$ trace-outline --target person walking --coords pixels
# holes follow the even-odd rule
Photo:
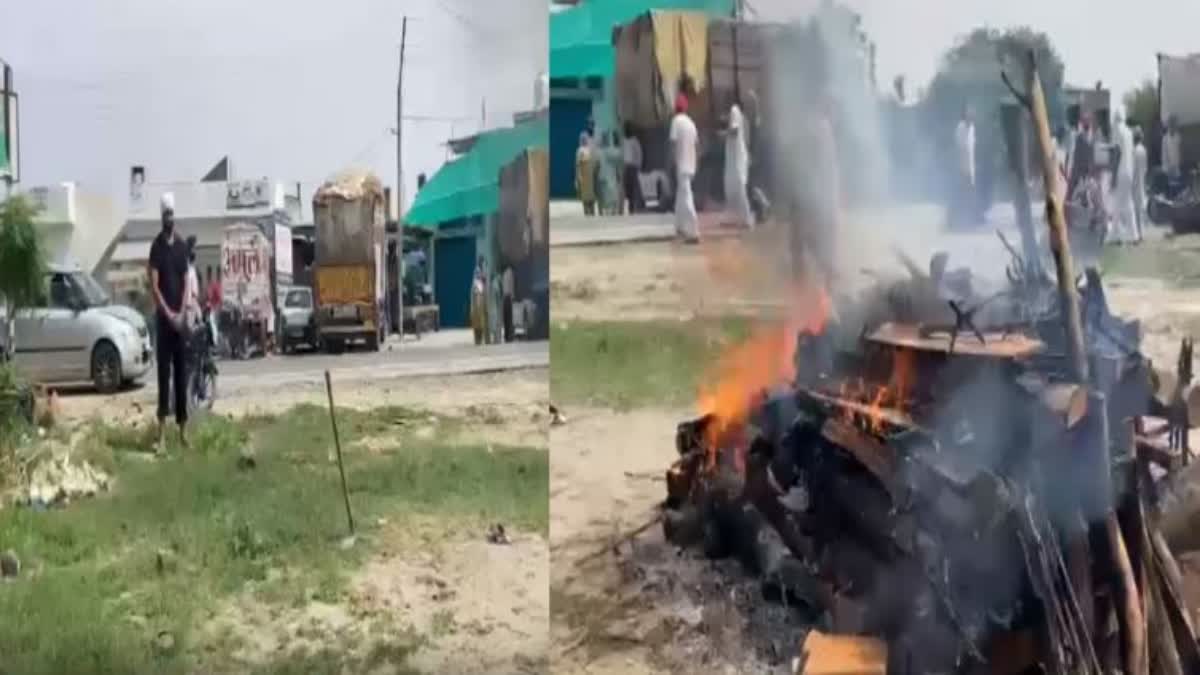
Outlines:
[[[753,227],[755,220],[750,204],[747,190],[750,159],[747,145],[746,122],[738,102],[731,104],[727,126],[722,132],[725,138],[724,190],[727,210],[734,220],[735,225],[748,229]]]
[[[635,133],[633,125],[627,122],[624,126],[624,137],[622,143],[623,177],[624,197],[628,204],[628,214],[642,213],[646,208],[640,180],[640,176],[644,159],[642,147]]]
[[[1134,144],[1132,132],[1124,122],[1122,115],[1118,113],[1113,116],[1111,163],[1111,187],[1112,213],[1114,221],[1114,242],[1119,245],[1136,243],[1138,237],[1135,222],[1135,211],[1133,191],[1134,171]]]
[[[585,216],[595,216],[596,192],[594,161],[592,146],[589,135],[585,132],[580,135],[580,142],[576,153],[575,168],[576,173],[575,181],[576,192],[583,206]]]
[[[165,423],[172,410],[172,390],[174,415],[178,426],[181,446],[187,447],[187,361],[186,356],[187,334],[185,299],[189,266],[189,253],[186,245],[175,230],[173,194],[165,193],[161,200],[161,230],[152,243],[148,265],[150,284],[155,303],[155,312],[158,401],[157,413],[158,437],[156,451],[161,453],[165,448]]]
[[[698,223],[698,216],[694,202],[692,182],[696,174],[698,149],[698,130],[688,114],[688,101],[686,96],[682,93],[677,96],[675,103],[675,115],[670,123],[669,137],[677,182],[675,193],[675,221],[676,237],[687,243],[699,243],[700,239]]]
[[[975,155],[976,139],[974,113],[970,106],[964,106],[962,115],[955,129],[955,142],[959,190],[953,198],[957,206],[953,220],[954,225],[962,226],[974,223],[978,204]]]
[[[1136,238],[1137,243],[1142,243],[1144,236],[1144,225],[1148,218],[1146,203],[1146,181],[1148,170],[1148,154],[1143,141],[1143,135],[1141,129],[1136,129],[1133,135],[1134,142],[1133,169],[1133,191]]]

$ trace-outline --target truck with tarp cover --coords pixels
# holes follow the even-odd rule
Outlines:
[[[496,221],[495,241],[498,258],[497,269],[511,274],[514,314],[519,334],[528,340],[548,339],[549,307],[549,195],[548,191],[549,155],[544,148],[530,148],[499,170],[499,209]]]
[[[313,213],[315,234],[314,257],[314,290],[317,328],[322,342],[329,351],[341,351],[350,341],[363,340],[371,350],[378,350],[385,339],[387,329],[385,279],[386,200],[383,185],[377,177],[369,172],[352,170],[340,173],[319,188],[313,196]]]

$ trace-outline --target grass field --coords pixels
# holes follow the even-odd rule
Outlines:
[[[449,445],[438,440],[459,421],[400,408],[338,412],[343,447],[366,437],[390,439],[395,448],[348,452],[346,469],[350,496],[363,543],[345,552],[336,543],[348,533],[327,410],[302,406],[277,417],[240,420],[210,417],[197,426],[191,450],[173,449],[166,459],[150,459],[151,435],[126,429],[95,428],[81,453],[117,477],[111,493],[45,512],[19,506],[0,510],[0,548],[18,551],[24,568],[20,579],[0,586],[0,675],[172,673],[196,672],[198,658],[205,668],[219,668],[220,648],[201,656],[195,626],[219,601],[252,586],[260,599],[283,606],[301,605],[313,599],[336,600],[346,577],[370,552],[378,520],[435,519],[449,530],[500,521],[513,529],[548,532],[548,457],[546,449]],[[265,673],[338,672],[348,665],[335,648],[330,652],[287,656],[262,668]],[[368,657],[406,673],[403,662],[423,637],[402,633],[375,646]],[[236,467],[241,449],[253,447],[257,467],[245,470]],[[438,432],[419,437],[408,430],[432,420]],[[160,634],[172,637],[164,648]]]
[[[747,336],[750,326],[745,319],[722,320],[603,322],[578,321],[556,324],[551,332],[551,393],[555,401],[611,407],[620,410],[647,405],[678,405],[695,401],[699,384],[720,353],[731,344]]]

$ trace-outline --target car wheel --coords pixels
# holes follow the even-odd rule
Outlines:
[[[113,343],[105,340],[98,343],[93,351],[91,369],[93,382],[99,392],[107,394],[115,392],[119,390],[123,381],[121,355]]]

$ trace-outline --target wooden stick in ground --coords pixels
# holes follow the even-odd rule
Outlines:
[[[1059,299],[1065,324],[1069,360],[1075,380],[1081,384],[1088,384],[1088,369],[1079,304],[1063,206],[1059,196],[1061,179],[1054,150],[1044,92],[1038,75],[1035,55],[1031,49],[1028,56],[1025,82],[1044,176],[1047,221],[1049,229],[1049,240],[1056,267]]]
[[[348,495],[348,489],[345,474],[336,417],[330,372],[326,369],[325,376],[333,436],[335,444],[336,454],[350,535],[355,536],[355,527]]]

